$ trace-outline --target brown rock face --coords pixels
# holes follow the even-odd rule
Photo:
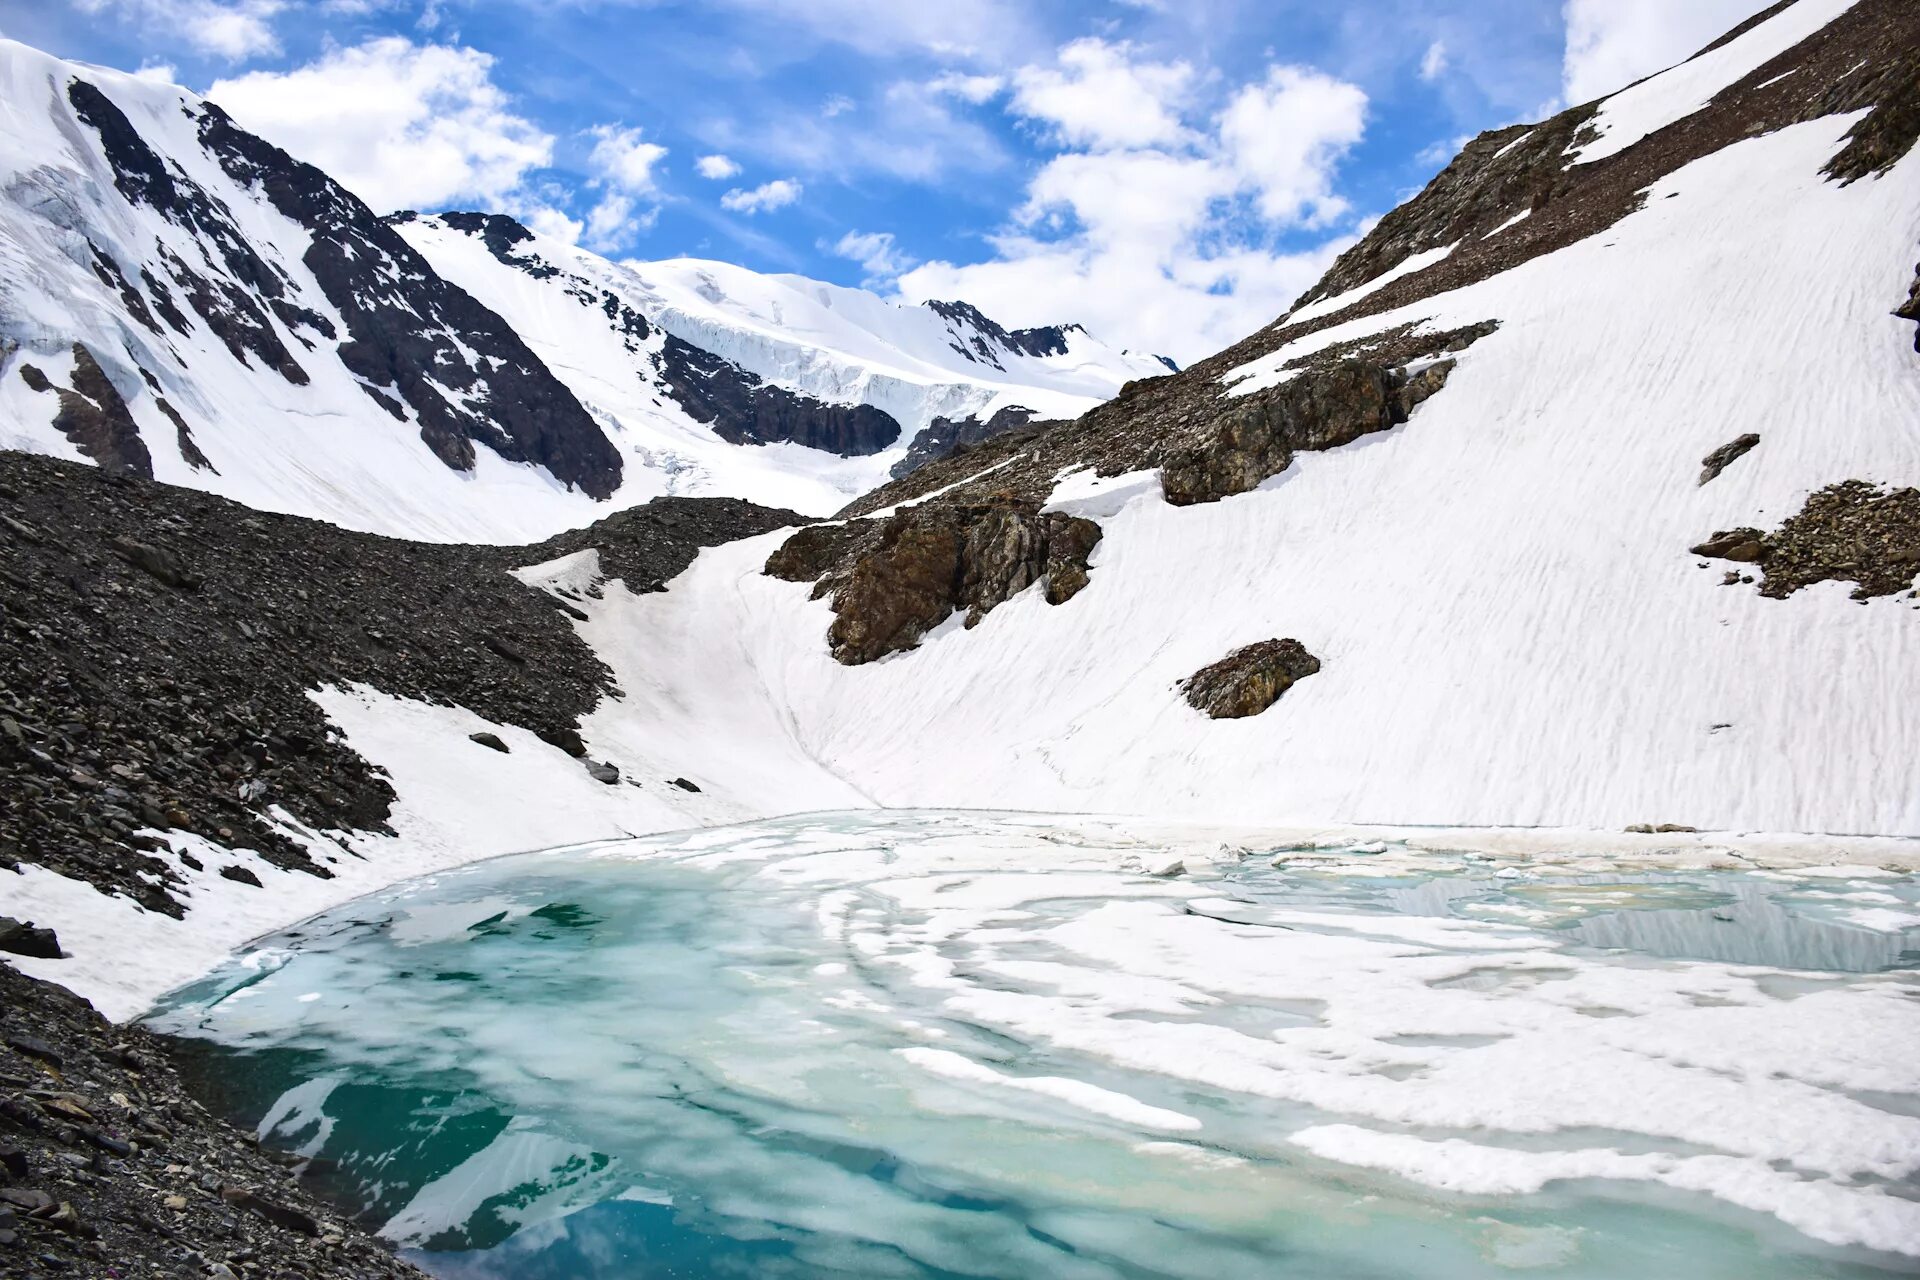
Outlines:
[[[1328,450],[1405,422],[1413,408],[1443,387],[1455,363],[1448,358],[1414,373],[1361,359],[1346,359],[1324,368],[1310,369],[1269,390],[1244,397],[1240,406],[1222,419],[1208,442],[1170,454],[1161,472],[1165,500],[1174,505],[1191,505],[1249,491],[1269,477],[1287,470],[1295,452]]]
[[[769,558],[764,572],[787,581],[816,581],[814,596],[831,595],[836,616],[828,634],[830,652],[844,665],[858,665],[916,647],[923,634],[964,608],[969,628],[995,607],[1039,582],[1050,605],[1064,603],[1089,581],[1088,558],[1102,536],[1098,525],[1084,518],[1040,511],[1037,503],[998,494],[985,502],[911,507],[881,521],[856,521],[840,526],[813,526],[799,531]]]
[[[1320,671],[1322,663],[1294,638],[1265,640],[1239,649],[1182,681],[1179,687],[1190,705],[1214,719],[1241,718],[1262,713],[1299,680]]]

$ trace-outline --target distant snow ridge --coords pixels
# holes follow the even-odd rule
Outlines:
[[[935,421],[986,420],[1013,407],[1039,418],[1071,418],[1114,394],[1125,382],[1168,372],[1159,358],[1113,350],[1076,325],[1009,332],[966,303],[897,304],[867,292],[791,275],[766,276],[728,263],[695,259],[615,263],[572,245],[535,235],[507,217],[457,213],[436,216],[396,215],[398,229],[440,272],[510,319],[554,370],[602,420],[657,439],[647,446],[731,478],[711,490],[825,514],[880,483]],[[761,458],[710,447],[713,433],[769,446],[778,474],[771,479],[752,475]],[[789,443],[823,448],[840,459],[796,458],[777,447]],[[802,485],[831,490],[827,501],[794,495]],[[629,317],[643,317],[654,332],[636,333]]]
[[[220,108],[184,91],[0,42],[0,441],[0,446],[88,460],[358,529],[429,539],[510,542],[534,539],[664,493],[735,495],[825,514],[880,481],[935,418],[983,418],[1014,404],[1041,416],[1073,416],[1159,365],[1112,351],[1075,328],[1008,333],[970,308],[900,307],[859,291],[696,261],[622,267],[571,247],[540,242],[509,220],[476,215],[383,219],[321,172],[238,128]]]

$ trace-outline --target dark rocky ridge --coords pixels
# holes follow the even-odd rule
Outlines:
[[[312,1167],[262,1148],[253,1136],[212,1117],[186,1090],[169,1059],[169,1043],[134,1026],[112,1027],[83,1001],[52,984],[34,981],[0,963],[0,1278],[46,1280],[50,1277],[191,1276],[325,1277],[329,1280],[409,1280],[424,1274],[394,1258],[360,1229],[341,1221],[305,1184]]]
[[[933,461],[1010,431],[1027,427],[1033,420],[1033,411],[1022,406],[1008,405],[983,420],[975,414],[963,418],[937,417],[913,439],[905,456],[890,469],[890,476],[897,480]]]
[[[1835,484],[1810,495],[1801,511],[1788,518],[1771,534],[1750,528],[1721,531],[1691,549],[1698,556],[1757,565],[1764,575],[1759,594],[1778,599],[1821,581],[1854,582],[1853,600],[1863,601],[1913,590],[1920,571],[1920,490],[1909,488],[1889,490],[1856,479]]]
[[[712,352],[669,333],[649,360],[665,394],[677,401],[688,415],[727,442],[740,445],[788,442],[845,456],[865,456],[888,448],[900,437],[900,424],[886,412],[864,404],[835,404],[779,387]],[[527,248],[535,237],[522,225],[506,215],[468,212],[438,214],[440,222],[465,234],[480,236],[492,256],[504,265],[546,281],[565,276],[566,291],[584,306],[603,312],[610,327],[625,336],[628,351],[636,354],[655,326],[616,295],[582,277],[564,272]],[[405,212],[388,219],[395,223],[413,222],[419,215]]]
[[[53,419],[54,427],[104,470],[131,472],[151,479],[153,472],[151,456],[123,398],[85,346],[76,342],[71,349],[74,363],[71,388],[56,386],[37,366],[22,363],[19,372],[23,380],[34,392],[57,395],[59,407]]]
[[[858,665],[917,646],[922,636],[957,611],[965,610],[969,629],[999,604],[1038,582],[1049,604],[1063,604],[1088,584],[1088,557],[1102,536],[1098,524],[1083,518],[1040,511],[1038,504],[1001,493],[979,503],[918,505],[884,519],[805,527],[774,552],[765,566],[768,575],[790,581],[814,583],[813,597],[830,596],[836,617],[827,634],[830,653],[844,665]]]
[[[348,339],[339,345],[340,360],[372,388],[393,388],[418,417],[423,441],[451,468],[470,471],[476,442],[510,461],[534,463],[596,499],[610,497],[623,475],[621,457],[588,412],[502,318],[441,277],[394,229],[326,175],[240,128],[219,108],[209,102],[200,121],[200,141],[234,180],[260,187],[277,210],[313,235],[303,260],[348,326]],[[442,335],[455,332],[474,358]],[[442,388],[467,398],[462,404],[448,399]]]
[[[1067,354],[1069,333],[1085,333],[1083,326],[1070,324],[1015,330],[1008,330],[967,302],[930,300],[923,305],[948,322],[951,348],[969,360],[1003,370],[1002,355],[1009,354],[1042,357]]]
[[[1179,687],[1189,705],[1213,719],[1243,718],[1259,714],[1270,707],[1299,680],[1321,671],[1321,662],[1296,639],[1284,638],[1258,642],[1238,649],[1181,682]]]
[[[319,685],[365,683],[391,694],[464,706],[494,721],[519,725],[578,755],[577,719],[606,693],[609,676],[551,596],[521,585],[508,570],[596,546],[605,572],[637,590],[655,589],[686,567],[700,548],[799,521],[797,516],[727,499],[662,499],[529,548],[419,544],[348,532],[317,521],[257,512],[213,496],[38,456],[0,452],[0,669],[0,867],[33,862],[173,915],[182,909],[166,889],[180,874],[175,857],[138,832],[148,828],[190,830],[237,852],[234,857],[329,875],[263,816],[275,804],[316,830],[380,830],[393,797],[386,780],[335,736],[306,693]]]
[[[272,367],[295,386],[310,382],[309,374],[288,348],[281,328],[316,358],[336,358],[360,379],[367,394],[398,421],[417,420],[422,441],[455,470],[471,470],[477,444],[509,460],[543,466],[559,480],[597,498],[609,497],[621,480],[622,459],[589,414],[501,318],[443,279],[364,204],[319,171],[243,130],[213,103],[194,111],[200,146],[236,181],[260,190],[275,209],[310,234],[303,261],[347,327],[344,336],[316,310],[302,305],[288,272],[249,243],[225,203],[155,153],[113,101],[87,80],[75,78],[66,89],[77,116],[96,131],[119,193],[131,204],[148,207],[192,237],[201,257],[197,264],[162,244],[151,263],[121,264],[95,247],[96,273],[119,290],[133,319],[160,334],[156,313],[181,334],[189,328],[165,281],[179,289],[191,309],[241,363]],[[189,463],[205,465],[176,411],[171,413]],[[137,274],[152,296],[143,299],[130,281]],[[152,372],[140,370],[158,392]]]
[[[845,456],[865,456],[885,450],[899,438],[901,426],[890,414],[866,404],[831,404],[778,387],[708,351],[668,335],[656,363],[663,381],[691,418],[709,426],[720,438],[736,445],[789,442]]]

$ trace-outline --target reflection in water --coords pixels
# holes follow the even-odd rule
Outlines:
[[[352,903],[269,942],[176,997],[155,1022],[182,1037],[209,1096],[274,1142],[315,1159],[308,1172],[439,1275],[468,1278],[673,1276],[1464,1277],[1535,1271],[1558,1276],[1840,1277],[1910,1270],[1920,1254],[1920,1008],[1912,948],[1920,944],[1920,885],[1905,877],[1796,878],[1725,872],[1571,874],[1389,847],[1311,863],[1262,856],[1175,881],[1139,873],[1165,856],[1112,823],[898,813],[809,817],[482,864]]]

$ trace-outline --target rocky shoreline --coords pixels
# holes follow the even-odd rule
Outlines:
[[[70,1276],[99,1280],[197,1276],[270,1280],[403,1280],[423,1275],[306,1188],[307,1163],[262,1147],[253,1136],[214,1117],[190,1096],[169,1059],[166,1042],[136,1026],[114,1026],[64,989],[0,968],[0,1279],[25,1280]]]
[[[306,693],[321,684],[364,684],[394,695],[463,706],[500,723],[522,726],[585,761],[575,723],[611,689],[611,675],[576,633],[563,601],[515,580],[509,570],[593,548],[605,574],[639,591],[662,590],[704,547],[799,522],[796,515],[730,499],[663,499],[530,547],[418,544],[351,532],[100,468],[11,452],[0,456],[0,788],[0,872],[33,863],[179,919],[187,905],[169,889],[198,865],[154,833],[191,832],[220,850],[235,893],[255,892],[262,862],[327,879],[331,873],[286,835],[282,813],[319,831],[381,830],[394,795],[385,775],[350,750]],[[0,966],[0,1277],[400,1277],[421,1275],[299,1185],[300,1167],[204,1111],[189,1095],[161,1037],[106,1021],[78,996]],[[0,920],[0,950],[59,963],[59,939],[32,920]]]

